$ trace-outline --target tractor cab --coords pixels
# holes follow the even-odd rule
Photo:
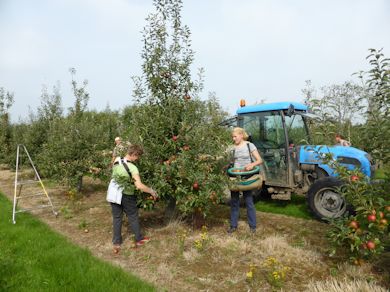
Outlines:
[[[298,103],[288,102],[281,102],[279,103],[263,104],[246,107],[242,107],[237,111],[238,117],[238,126],[244,128],[249,136],[249,140],[257,146],[260,154],[264,161],[264,167],[266,178],[266,185],[282,187],[293,187],[295,183],[293,178],[294,172],[298,167],[298,158],[300,145],[310,144],[310,139],[306,122],[307,115],[307,106]]]

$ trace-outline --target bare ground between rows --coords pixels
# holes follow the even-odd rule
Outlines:
[[[267,273],[272,271],[264,265],[269,257],[275,258],[280,265],[290,268],[282,284],[285,291],[304,291],[335,280],[344,283],[370,282],[381,291],[375,283],[384,285],[382,276],[372,272],[371,265],[353,266],[346,263],[338,264],[335,259],[327,258],[328,243],[325,236],[327,225],[316,221],[293,218],[288,216],[257,212],[258,227],[255,235],[250,235],[246,222],[245,209],[241,209],[241,218],[237,233],[232,236],[227,235],[229,207],[221,205],[214,208],[212,217],[207,223],[207,238],[200,251],[194,244],[201,239],[201,231],[192,229],[188,222],[180,221],[165,223],[162,210],[163,206],[158,205],[155,211],[140,211],[141,224],[145,234],[152,237],[152,241],[141,248],[133,249],[133,239],[129,235],[126,222],[122,231],[124,235],[124,243],[119,255],[113,255],[111,242],[112,232],[111,206],[105,201],[105,186],[88,178],[85,181],[85,194],[82,198],[70,200],[67,190],[60,186],[47,187],[50,196],[60,216],[56,217],[47,209],[31,212],[53,229],[62,234],[78,245],[88,249],[96,256],[117,265],[147,281],[152,283],[161,291],[223,291],[227,289],[231,291],[269,291],[274,288],[267,279]],[[12,201],[14,189],[14,172],[7,170],[0,170],[0,190]],[[20,206],[29,207],[42,203],[27,198],[20,201]],[[22,194],[33,193],[39,189],[38,185],[24,189]],[[255,267],[252,280],[247,278],[247,274],[250,270],[250,265]]]

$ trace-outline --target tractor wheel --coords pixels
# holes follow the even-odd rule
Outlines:
[[[344,215],[350,208],[347,203],[344,197],[339,192],[339,188],[344,184],[339,180],[333,177],[325,177],[315,181],[311,186],[308,192],[308,201],[309,207],[315,216],[319,219],[324,221],[328,219],[334,218],[338,218]]]

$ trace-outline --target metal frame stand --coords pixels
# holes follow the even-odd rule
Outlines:
[[[13,207],[12,220],[14,225],[16,222],[16,213],[24,212],[44,208],[51,207],[53,213],[56,217],[59,214],[55,211],[51,200],[45,188],[37,170],[36,169],[34,164],[26,148],[23,144],[17,144],[16,167],[15,177],[14,192]],[[19,180],[19,167],[21,154],[20,151],[20,147],[25,152],[29,160],[30,164],[34,171],[35,175],[35,180],[24,180],[26,181]],[[25,209],[16,210],[18,202],[21,199],[30,197],[34,197],[37,196],[45,196],[48,200],[47,204],[33,207]],[[22,196],[22,189],[24,185],[32,184],[36,184],[39,183],[43,191],[38,193],[24,196]]]

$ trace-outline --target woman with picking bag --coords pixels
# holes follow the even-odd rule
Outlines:
[[[232,132],[232,139],[234,143],[233,157],[234,163],[234,168],[242,169],[244,171],[249,171],[253,170],[256,166],[260,166],[263,162],[257,149],[255,145],[247,141],[248,135],[243,128],[235,127]],[[245,201],[247,212],[248,223],[251,231],[253,234],[256,230],[256,212],[254,204],[252,190],[248,190],[246,191],[242,191]],[[234,233],[237,229],[239,214],[239,191],[231,191],[231,213],[230,228],[228,229],[228,233]]]

